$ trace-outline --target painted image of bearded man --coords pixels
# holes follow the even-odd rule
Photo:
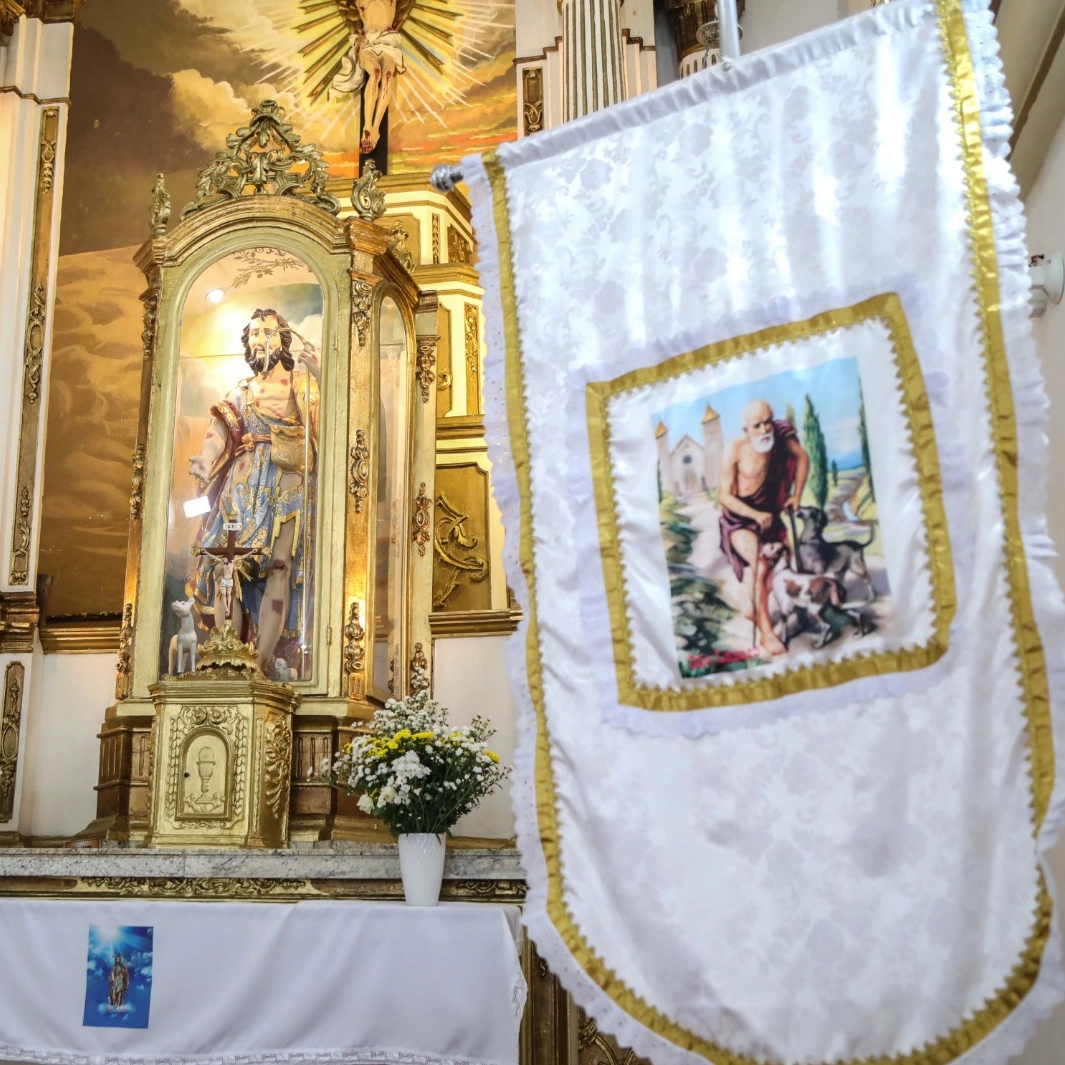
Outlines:
[[[763,649],[773,655],[785,654],[786,647],[774,631],[769,608],[771,573],[769,566],[759,564],[762,545],[771,542],[789,543],[782,515],[799,507],[809,470],[809,458],[790,421],[776,420],[768,402],[757,398],[744,407],[742,421],[743,432],[726,446],[722,459],[719,496],[721,549],[743,587],[744,616],[755,623]]]

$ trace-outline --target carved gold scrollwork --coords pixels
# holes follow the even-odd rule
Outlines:
[[[433,598],[433,607],[440,610],[457,587],[463,575],[467,574],[472,582],[480,583],[490,575],[488,557],[468,554],[463,557],[456,553],[456,549],[471,549],[478,546],[479,539],[466,531],[465,525],[469,517],[452,505],[445,495],[441,494],[436,501],[436,513],[433,536],[434,550],[439,562],[449,571],[443,583]]]
[[[157,333],[161,278],[157,271],[153,276],[149,287],[141,296],[144,305],[141,337],[142,341],[142,358],[144,362],[153,358]]]
[[[40,395],[40,384],[43,360],[46,307],[45,285],[42,281],[36,285],[31,297],[27,320],[24,355],[24,392],[26,400],[31,404],[36,403]]]
[[[12,584],[26,584],[28,580],[28,565],[31,529],[32,500],[28,486],[23,485],[19,494],[17,511],[13,533],[13,546],[11,558],[10,578]]]
[[[472,265],[473,258],[471,243],[454,226],[449,225],[447,230],[448,256],[448,261],[452,263],[460,263]]]
[[[414,501],[414,511],[412,517],[412,539],[418,548],[419,555],[424,556],[431,536],[431,501],[426,494],[426,482],[421,482],[418,493]]]
[[[352,319],[357,331],[358,343],[360,347],[365,347],[366,337],[370,322],[370,315],[372,304],[372,285],[366,281],[352,277]]]
[[[468,367],[473,374],[477,374],[480,351],[479,328],[479,313],[476,305],[467,303],[464,309],[464,320],[465,354]]]
[[[133,456],[133,467],[130,504],[131,519],[136,520],[140,518],[142,509],[145,465],[145,449],[143,443],[138,443]]]
[[[385,213],[385,196],[383,191],[378,188],[377,181],[381,175],[372,159],[364,164],[362,176],[353,183],[351,195],[352,205],[359,218],[367,222],[374,222]]]
[[[434,369],[436,361],[436,350],[438,337],[418,337],[417,350],[416,375],[419,385],[423,403],[428,403],[430,395],[430,390],[435,378]]]
[[[464,344],[466,364],[466,389],[467,395],[466,414],[480,414],[480,398],[481,390],[479,377],[480,361],[480,311],[476,304],[466,303],[464,307]]]
[[[159,898],[259,898],[273,896],[319,896],[324,893],[315,889],[310,881],[294,879],[239,878],[186,878],[84,877],[78,882],[86,893],[124,897]]]
[[[264,791],[267,805],[278,821],[282,819],[282,811],[287,795],[291,773],[292,741],[292,732],[286,721],[275,719],[266,723],[265,730],[264,774]]]
[[[19,739],[25,667],[19,662],[10,662],[6,668],[5,674],[2,712],[0,716],[0,823],[10,821],[13,815],[19,744]]]
[[[39,185],[42,192],[48,193],[53,190],[55,171],[57,140],[55,135],[49,136],[46,130],[42,130],[42,134],[39,149]]]
[[[152,201],[149,215],[151,231],[154,237],[164,236],[171,212],[171,199],[165,188],[164,176],[161,172],[157,177],[155,185],[152,191]]]
[[[409,235],[402,223],[398,221],[391,227],[389,248],[405,268],[409,271],[413,270],[415,266],[415,258],[408,245]]]
[[[366,443],[365,431],[361,428],[356,430],[356,443],[350,448],[349,455],[350,460],[348,489],[353,499],[353,505],[356,513],[361,513],[364,500],[368,493],[369,475],[370,471],[369,462],[369,450]]]
[[[220,627],[212,628],[207,640],[199,647],[196,667],[198,672],[217,670],[251,673],[258,672],[257,661],[257,652],[254,646],[243,642],[232,623],[227,621]]]
[[[195,898],[260,899],[339,898],[384,899],[402,898],[402,886],[394,880],[342,879],[323,880],[258,877],[163,877],[86,876],[69,879],[53,888],[61,895],[74,898],[93,897],[145,898],[162,899]],[[505,903],[520,903],[526,896],[526,882],[515,880],[445,880],[441,897],[451,900]],[[21,895],[40,889],[34,884],[28,892],[23,888],[24,880],[14,886],[9,879],[3,886],[6,894]]]
[[[339,201],[326,190],[327,166],[314,143],[304,145],[289,123],[283,122],[284,110],[275,100],[264,100],[253,110],[250,125],[241,127],[227,137],[227,151],[219,152],[214,159],[199,175],[196,185],[196,198],[182,209],[181,218],[213,204],[239,198],[250,188],[254,194],[290,195],[337,215],[340,209]]]
[[[132,621],[132,603],[126,603],[123,610],[122,625],[120,630],[115,693],[116,700],[122,700],[128,698],[131,693],[132,651],[134,633]]]
[[[362,678],[365,668],[365,629],[360,620],[360,603],[354,600],[349,607],[348,620],[343,630],[344,640],[344,651],[343,660],[345,673],[349,679],[349,697],[360,698],[364,690]]]
[[[433,264],[440,264],[441,248],[440,216],[433,212],[432,219],[432,260]]]
[[[543,76],[542,67],[524,67],[523,72],[523,133],[527,135],[540,131],[543,127]]]
[[[410,685],[412,692],[427,687],[427,681],[429,665],[421,642],[416,642],[410,663]]]

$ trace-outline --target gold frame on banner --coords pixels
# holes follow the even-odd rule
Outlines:
[[[764,701],[804,691],[818,690],[865,677],[925,668],[941,658],[949,648],[949,632],[957,604],[950,542],[943,502],[937,445],[921,369],[901,302],[895,293],[885,293],[854,305],[712,344],[610,380],[586,385],[588,426],[599,533],[620,703],[654,711],[683,711]],[[895,358],[896,378],[908,429],[922,506],[934,627],[932,637],[923,644],[877,653],[856,653],[840,660],[819,662],[777,674],[722,684],[693,684],[678,688],[654,687],[637,682],[610,452],[609,403],[613,397],[780,344],[819,336],[875,320],[888,329]]]
[[[988,408],[1001,501],[1010,616],[1028,732],[1031,766],[1033,837],[1038,834],[1047,812],[1054,784],[1054,747],[1045,656],[1031,601],[1029,575],[1020,527],[1017,430],[1001,314],[1000,282],[990,199],[983,160],[984,148],[976,77],[961,0],[935,0],[943,60],[950,83],[957,137],[965,183],[973,292],[977,303]],[[539,840],[546,867],[547,887],[545,907],[548,919],[575,960],[616,1006],[663,1039],[721,1065],[759,1065],[757,1059],[724,1048],[673,1021],[632,991],[594,951],[566,905],[560,849],[561,832],[544,707],[530,501],[530,480],[525,377],[522,363],[511,251],[505,171],[495,151],[485,155],[484,164],[493,194],[493,217],[499,253],[499,284],[504,313],[508,423],[522,510],[518,552],[529,591],[526,654],[528,684],[536,721],[534,776]],[[1053,918],[1053,905],[1041,871],[1031,931],[1011,970],[1003,974],[1001,987],[981,1007],[934,1041],[907,1053],[863,1059],[861,1065],[947,1065],[992,1033],[1030,992],[1038,976]]]

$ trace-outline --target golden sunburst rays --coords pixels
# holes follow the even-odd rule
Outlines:
[[[468,92],[482,84],[477,68],[496,58],[496,43],[513,18],[513,3],[506,0],[398,0],[395,23],[401,38],[406,72],[395,80],[392,97],[393,120],[425,122],[435,119],[444,126],[443,115],[448,109],[464,104]],[[349,48],[349,33],[357,32],[362,24],[354,0],[299,0],[298,9],[292,0],[259,0],[258,9],[269,16],[287,38],[300,41],[294,55],[278,59],[274,68],[280,86],[301,100],[301,109],[323,121],[331,117],[322,113],[329,103],[337,104],[337,94],[329,90]],[[338,101],[350,107],[350,99]]]

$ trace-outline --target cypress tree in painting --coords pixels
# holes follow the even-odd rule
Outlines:
[[[810,461],[808,484],[818,507],[824,509],[828,491],[828,467],[827,450],[818,415],[808,393],[805,400],[802,435],[804,446]]]
[[[669,575],[674,628],[680,671],[683,676],[699,676],[709,671],[704,667],[693,667],[689,664],[691,657],[712,656],[721,649],[724,625],[735,615],[735,611],[723,597],[718,582],[699,573],[690,563],[690,556],[699,534],[673,494],[665,490],[660,503],[660,519]],[[734,668],[746,668],[741,661]]]
[[[795,410],[792,403],[788,402],[786,406],[785,417],[788,422],[798,431],[798,424]]]
[[[838,487],[839,474],[837,462],[834,458],[831,462],[831,467],[832,483],[833,487]]]
[[[871,464],[864,403],[864,398],[862,396],[859,407],[859,426],[862,461],[866,472],[869,490],[869,498],[875,501]]]

